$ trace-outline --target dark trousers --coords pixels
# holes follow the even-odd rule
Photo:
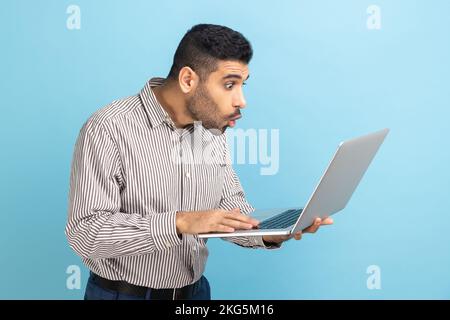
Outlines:
[[[141,296],[135,296],[107,289],[100,286],[96,280],[97,276],[91,272],[87,285],[84,298],[86,300],[152,300],[151,293],[153,289],[149,288],[146,293],[145,297]],[[203,275],[197,282],[189,286],[185,299],[192,300],[210,300],[210,286],[208,280]]]

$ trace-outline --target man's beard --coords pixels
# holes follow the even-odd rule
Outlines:
[[[225,130],[229,126],[224,124],[229,119],[241,113],[238,111],[232,115],[224,116],[219,113],[219,107],[214,101],[208,92],[205,85],[200,83],[195,92],[193,96],[188,100],[187,105],[187,109],[193,119],[197,121],[201,121],[202,126],[208,129],[214,129],[219,130],[222,134]]]

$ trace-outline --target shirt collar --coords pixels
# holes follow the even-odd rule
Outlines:
[[[151,88],[157,86],[162,85],[166,79],[158,77],[154,77],[149,80],[141,91],[140,96],[144,106],[144,108],[149,118],[152,128],[156,127],[163,123],[167,123],[172,129],[176,128],[174,123],[170,116],[167,112],[158,101],[156,97]]]
[[[215,135],[208,130],[202,130],[204,128],[202,126],[197,124],[188,126],[186,129],[177,129],[171,117],[158,101],[154,93],[151,88],[157,86],[161,85],[165,82],[165,78],[158,77],[154,77],[149,80],[141,91],[140,96],[144,106],[145,111],[149,117],[150,123],[153,128],[157,127],[165,122],[173,131],[175,131],[183,137],[190,134],[197,128],[198,128],[204,132],[211,137]]]

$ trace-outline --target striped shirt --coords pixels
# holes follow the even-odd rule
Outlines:
[[[82,259],[84,264],[97,275],[113,280],[123,280],[132,284],[154,288],[177,288],[193,283],[199,279],[203,273],[208,255],[207,240],[192,234],[177,235],[175,220],[177,211],[194,211],[220,208],[230,210],[237,207],[246,215],[255,209],[247,202],[240,182],[232,167],[225,133],[215,134],[196,123],[183,129],[178,129],[168,114],[157,100],[151,88],[164,82],[164,78],[152,78],[137,95],[115,101],[95,112],[83,125],[75,145],[71,169],[68,216],[65,232],[71,247]],[[223,239],[244,247],[273,249],[279,246],[266,246],[260,237],[232,237]],[[209,161],[197,161],[204,158],[207,149]],[[193,139],[198,135],[202,138]]]

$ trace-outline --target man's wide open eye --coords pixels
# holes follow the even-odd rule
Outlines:
[[[225,84],[225,88],[229,90],[232,89],[235,83],[233,82],[229,82]]]
[[[225,84],[225,88],[229,90],[231,90],[234,86],[236,83],[234,82],[229,82]],[[244,82],[241,84],[244,86],[247,84]]]

